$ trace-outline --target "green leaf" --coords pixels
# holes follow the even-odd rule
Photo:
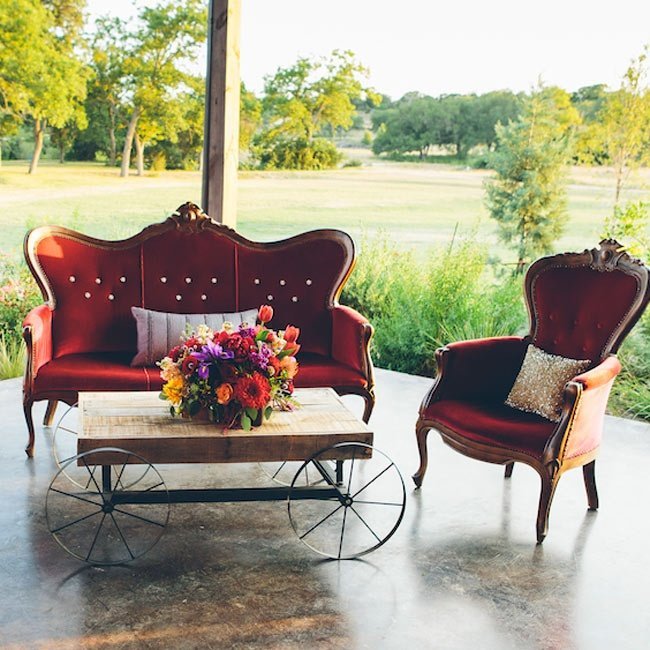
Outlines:
[[[250,431],[251,429],[251,424],[252,426],[251,420],[248,415],[244,413],[241,417],[241,422],[242,428],[246,431]]]
[[[253,421],[257,418],[258,414],[258,409],[252,408],[246,408],[245,411],[246,415]]]
[[[170,406],[170,413],[172,417],[174,417],[176,416],[176,412],[174,406]]]
[[[167,398],[163,392],[160,392],[158,398],[166,402]]]
[[[271,406],[267,406],[264,411],[264,418],[268,420],[270,418],[273,411],[273,409]]]

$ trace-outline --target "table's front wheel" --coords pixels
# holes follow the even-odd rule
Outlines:
[[[302,467],[304,461],[279,461],[277,462],[262,462],[258,463],[259,467],[266,476],[279,485],[290,486],[296,477],[298,472]],[[300,476],[299,480],[301,485],[305,487],[310,486],[325,485],[326,481],[321,474],[315,467],[308,466]],[[342,461],[324,461],[323,465],[328,468],[331,475],[335,477],[340,475],[342,465]]]
[[[351,442],[337,444],[320,451],[304,462],[296,474],[290,488],[288,498],[288,511],[291,524],[298,538],[315,552],[327,557],[337,559],[351,559],[360,557],[380,547],[395,533],[404,515],[406,499],[405,484],[395,463],[384,453],[364,443]],[[305,485],[304,473],[320,472],[330,490],[313,488],[313,498],[309,498],[300,486]],[[331,481],[331,475],[324,466],[334,456],[348,459],[343,464],[341,482]]]
[[[54,477],[48,489],[46,500],[46,518],[49,530],[59,545],[76,558],[93,565],[112,565],[125,563],[142,556],[158,542],[169,519],[169,497],[164,481],[155,467],[137,454],[119,448],[101,448],[69,458]]]

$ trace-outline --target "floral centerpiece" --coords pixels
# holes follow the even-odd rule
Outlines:
[[[183,335],[180,344],[174,348],[158,363],[164,383],[160,397],[170,402],[171,415],[210,420],[231,427],[239,425],[246,430],[270,417],[274,407],[289,411],[297,404],[292,396],[294,378],[299,368],[295,356],[300,347],[297,341],[299,329],[290,325],[277,333],[265,325],[273,316],[273,308],[264,304],[258,311],[258,324],[251,326],[245,323],[236,328],[226,322],[218,333],[203,325]]]

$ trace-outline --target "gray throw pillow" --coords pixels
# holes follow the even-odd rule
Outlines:
[[[513,386],[504,404],[517,409],[538,414],[547,419],[555,422],[559,421],[562,408],[564,387],[572,378],[588,369],[591,364],[590,360],[581,360],[571,359],[548,353],[532,345],[529,345],[521,368]]]
[[[181,335],[185,330],[188,323],[193,327],[204,324],[216,331],[220,330],[225,322],[230,322],[236,327],[243,323],[255,326],[258,310],[251,309],[240,312],[211,314],[184,314],[160,312],[132,306],[131,310],[136,320],[137,330],[137,353],[131,362],[131,366],[149,366],[153,365],[167,355],[171,348],[179,344]]]

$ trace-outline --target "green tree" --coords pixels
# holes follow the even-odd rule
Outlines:
[[[576,134],[575,153],[574,159],[579,164],[604,164],[607,160],[607,153],[605,149],[603,126],[601,120],[601,114],[607,101],[607,88],[605,84],[598,84],[581,88],[571,94],[571,101],[581,116],[581,124]]]
[[[35,143],[29,173],[36,172],[47,126],[62,127],[81,118],[83,111],[80,106],[85,96],[86,70],[74,49],[77,44],[84,0],[66,0],[47,2],[39,2],[35,0],[6,0],[0,4],[0,67],[2,74],[0,81],[0,101],[5,120],[7,115],[32,120]]]
[[[647,56],[648,48],[646,47],[643,53],[631,63],[624,76],[619,90],[608,95],[601,117],[606,151],[615,173],[615,195],[614,208],[618,207],[621,191],[629,175],[631,169],[650,159],[650,91],[647,84]]]
[[[374,101],[379,101],[379,96],[363,86],[363,80],[368,74],[367,70],[357,62],[352,52],[335,50],[329,57],[323,60],[300,58],[293,66],[278,69],[274,75],[266,78],[263,102],[264,117],[267,127],[256,139],[256,154],[262,163],[275,161],[290,160],[295,164],[330,166],[336,161],[334,145],[316,141],[326,132],[333,133],[338,129],[350,129],[356,109],[354,101],[367,97]],[[303,147],[314,151],[302,151]]]
[[[239,149],[243,151],[249,150],[254,136],[262,123],[262,103],[253,92],[248,90],[242,81],[240,93],[240,114],[239,137]]]
[[[173,139],[182,114],[177,98],[191,87],[191,76],[186,70],[187,66],[196,60],[200,44],[206,40],[207,18],[206,8],[201,0],[184,0],[180,2],[171,1],[142,9],[139,15],[140,25],[133,36],[133,46],[130,50],[124,64],[128,78],[129,118],[123,150],[120,176],[128,176],[132,146],[135,142],[138,174],[143,173],[145,147],[148,142],[159,140],[165,137]]]
[[[486,204],[491,216],[497,223],[499,237],[517,251],[519,271],[536,256],[550,251],[553,243],[562,233],[566,220],[565,166],[571,156],[573,136],[579,122],[579,116],[566,93],[560,89],[539,87],[525,103],[519,119],[496,127],[497,147],[492,157],[492,165],[497,175],[486,183]]]

